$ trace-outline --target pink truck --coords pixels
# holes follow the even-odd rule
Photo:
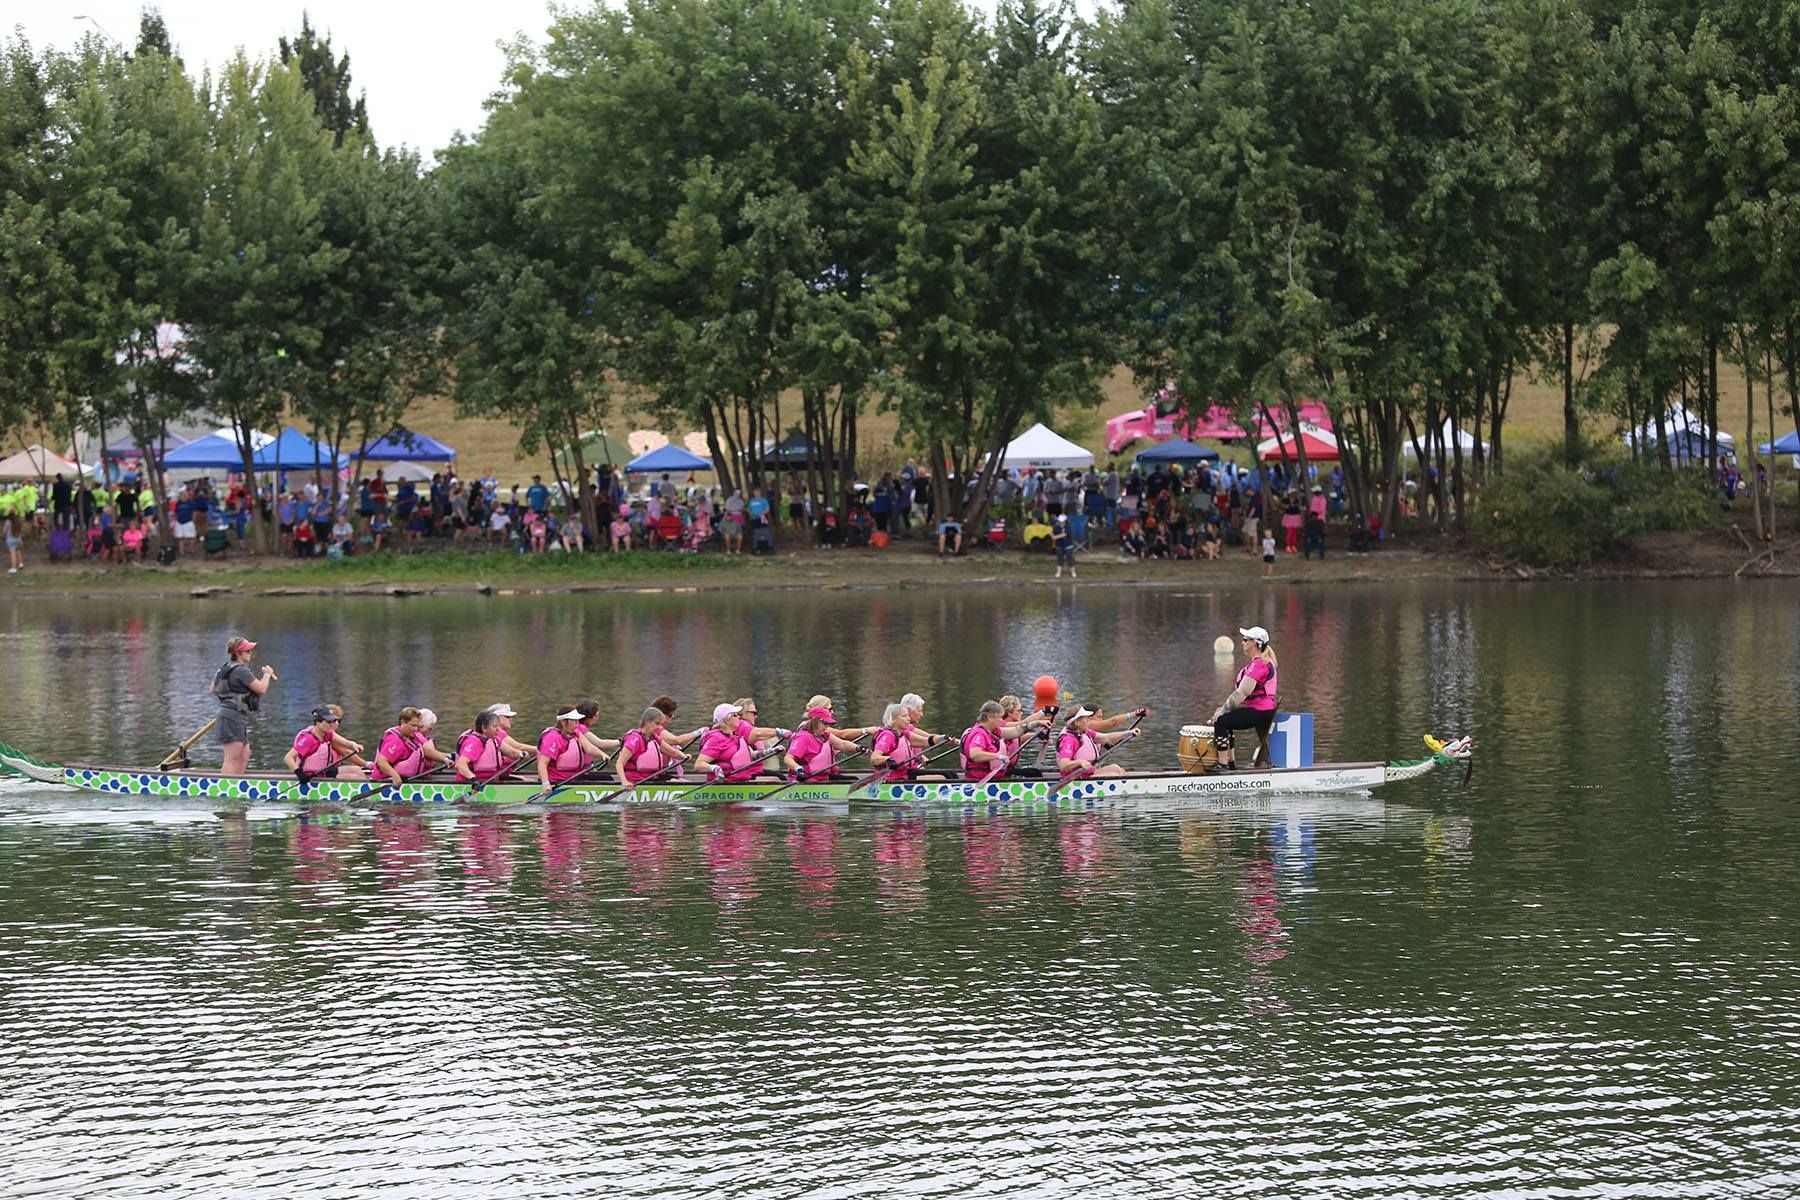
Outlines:
[[[1202,415],[1190,416],[1183,398],[1169,388],[1159,389],[1146,407],[1110,418],[1106,424],[1106,445],[1109,453],[1117,454],[1137,438],[1147,438],[1156,443],[1179,437],[1195,440],[1205,438],[1232,440],[1249,436],[1227,409],[1217,405],[1210,406]],[[1306,400],[1299,404],[1300,420],[1329,430],[1332,424],[1325,406],[1318,401]],[[1272,436],[1286,425],[1285,412],[1271,409],[1275,422],[1274,428],[1259,418],[1255,436],[1259,440]]]

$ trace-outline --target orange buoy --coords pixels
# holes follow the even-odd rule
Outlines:
[[[1034,681],[1034,698],[1036,705],[1040,708],[1056,704],[1059,696],[1059,688],[1058,681],[1051,675],[1042,675]]]

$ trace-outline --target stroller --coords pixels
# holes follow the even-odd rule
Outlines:
[[[73,539],[69,530],[61,527],[51,529],[48,540],[48,553],[52,562],[70,561],[73,551]]]
[[[754,524],[751,528],[751,554],[773,554],[775,550],[773,530],[768,521],[764,520]]]

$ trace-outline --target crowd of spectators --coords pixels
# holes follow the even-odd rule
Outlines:
[[[797,473],[764,488],[726,489],[664,474],[631,488],[621,473],[601,467],[590,478],[594,502],[590,526],[569,485],[533,475],[529,483],[502,487],[491,470],[467,481],[446,470],[425,481],[389,480],[385,468],[342,488],[329,476],[291,473],[252,492],[238,476],[188,481],[174,489],[160,515],[135,473],[112,484],[55,479],[42,497],[32,485],[0,494],[10,551],[34,529],[46,533],[52,558],[88,557],[103,564],[240,552],[258,521],[271,522],[281,553],[302,558],[413,551],[432,545],[484,547],[527,555],[655,550],[773,553],[778,544],[833,549],[886,545],[894,538],[935,537],[940,557],[1015,541],[1053,544],[1060,559],[1110,542],[1122,559],[1216,559],[1234,547],[1255,555],[1265,534],[1280,537],[1279,552],[1324,557],[1326,521],[1347,519],[1354,550],[1379,537],[1378,526],[1346,511],[1342,474],[1337,470],[1290,479],[1279,463],[1267,471],[1267,502],[1254,472],[1230,463],[1171,468],[1007,472],[996,482],[987,526],[966,539],[956,512],[937,513],[929,474],[911,462],[854,487],[849,504],[818,506]],[[162,521],[172,534],[173,548],[158,551]]]

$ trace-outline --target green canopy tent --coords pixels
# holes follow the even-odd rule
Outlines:
[[[607,434],[602,428],[583,435],[579,443],[583,465],[588,467],[607,466],[622,468],[635,457],[628,446]],[[572,455],[558,455],[559,459],[572,466]]]

